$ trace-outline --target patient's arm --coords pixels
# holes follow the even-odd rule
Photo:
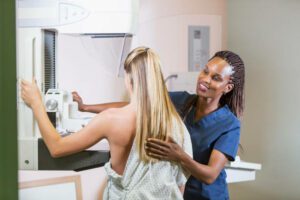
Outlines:
[[[108,179],[106,175],[105,177],[102,181],[100,185],[99,191],[98,194],[98,200],[103,200],[103,197],[104,191],[107,185],[107,181]]]
[[[50,152],[53,157],[59,157],[79,152],[86,149],[90,147],[99,141],[104,138],[108,138],[109,133],[114,125],[109,111],[104,112],[99,114],[93,118],[89,124],[77,132],[70,135],[66,137],[62,137],[57,131],[50,121],[47,115],[45,107],[42,100],[41,93],[35,81],[31,82],[23,80],[21,84],[21,94],[22,98],[27,105],[32,109],[34,116],[37,122],[42,136]]]
[[[128,105],[128,102],[116,102],[100,104],[88,105],[83,103],[83,101],[80,95],[76,92],[72,92],[73,98],[74,101],[78,103],[78,107],[79,111],[84,112],[100,113],[101,112],[109,108],[117,108],[122,107]]]
[[[183,186],[178,186],[181,193],[183,194],[185,189],[185,185],[181,185]]]

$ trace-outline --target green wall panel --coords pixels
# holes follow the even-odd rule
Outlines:
[[[16,105],[16,48],[15,15],[15,1],[11,0],[1,0],[0,3],[0,200],[11,200],[18,199],[17,184],[17,128]]]

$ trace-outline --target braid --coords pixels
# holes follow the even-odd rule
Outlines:
[[[220,104],[223,106],[227,104],[232,112],[239,118],[242,116],[244,109],[244,91],[245,71],[244,64],[241,58],[236,54],[230,51],[218,51],[211,59],[218,57],[225,60],[229,65],[233,67],[234,72],[231,76],[231,80],[234,86],[232,90],[226,94],[222,96],[220,100]]]

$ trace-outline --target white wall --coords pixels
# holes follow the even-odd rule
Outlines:
[[[262,163],[262,170],[257,173],[257,180],[253,182],[248,182],[230,185],[230,190],[232,199],[253,200],[275,200],[300,199],[300,193],[299,187],[300,181],[300,170],[299,166],[300,162],[299,150],[300,146],[300,128],[299,117],[300,109],[299,105],[300,99],[299,89],[300,83],[300,67],[299,63],[300,53],[300,1],[296,0],[228,0],[228,48],[240,54],[244,60],[246,65],[246,110],[242,125],[242,133],[241,142],[246,152],[241,156],[244,160]]]
[[[143,45],[149,46],[154,49],[161,57],[163,70],[165,77],[174,72],[183,72],[188,70],[188,25],[207,25],[211,26],[210,51],[211,56],[215,52],[226,47],[227,30],[226,19],[226,0],[162,0],[140,0],[140,6],[139,27],[136,36],[137,42],[134,46]]]
[[[105,103],[115,101],[123,101],[128,99],[123,77],[118,76],[120,68],[120,62],[123,45],[123,38],[116,38],[96,39],[89,36],[83,36],[59,34],[57,41],[57,79],[59,88],[70,92],[73,91],[77,91],[82,97],[85,103],[90,104]]]

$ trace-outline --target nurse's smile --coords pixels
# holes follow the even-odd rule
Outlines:
[[[200,82],[199,81],[197,90],[200,90],[202,92],[207,92],[209,88],[204,82]]]

